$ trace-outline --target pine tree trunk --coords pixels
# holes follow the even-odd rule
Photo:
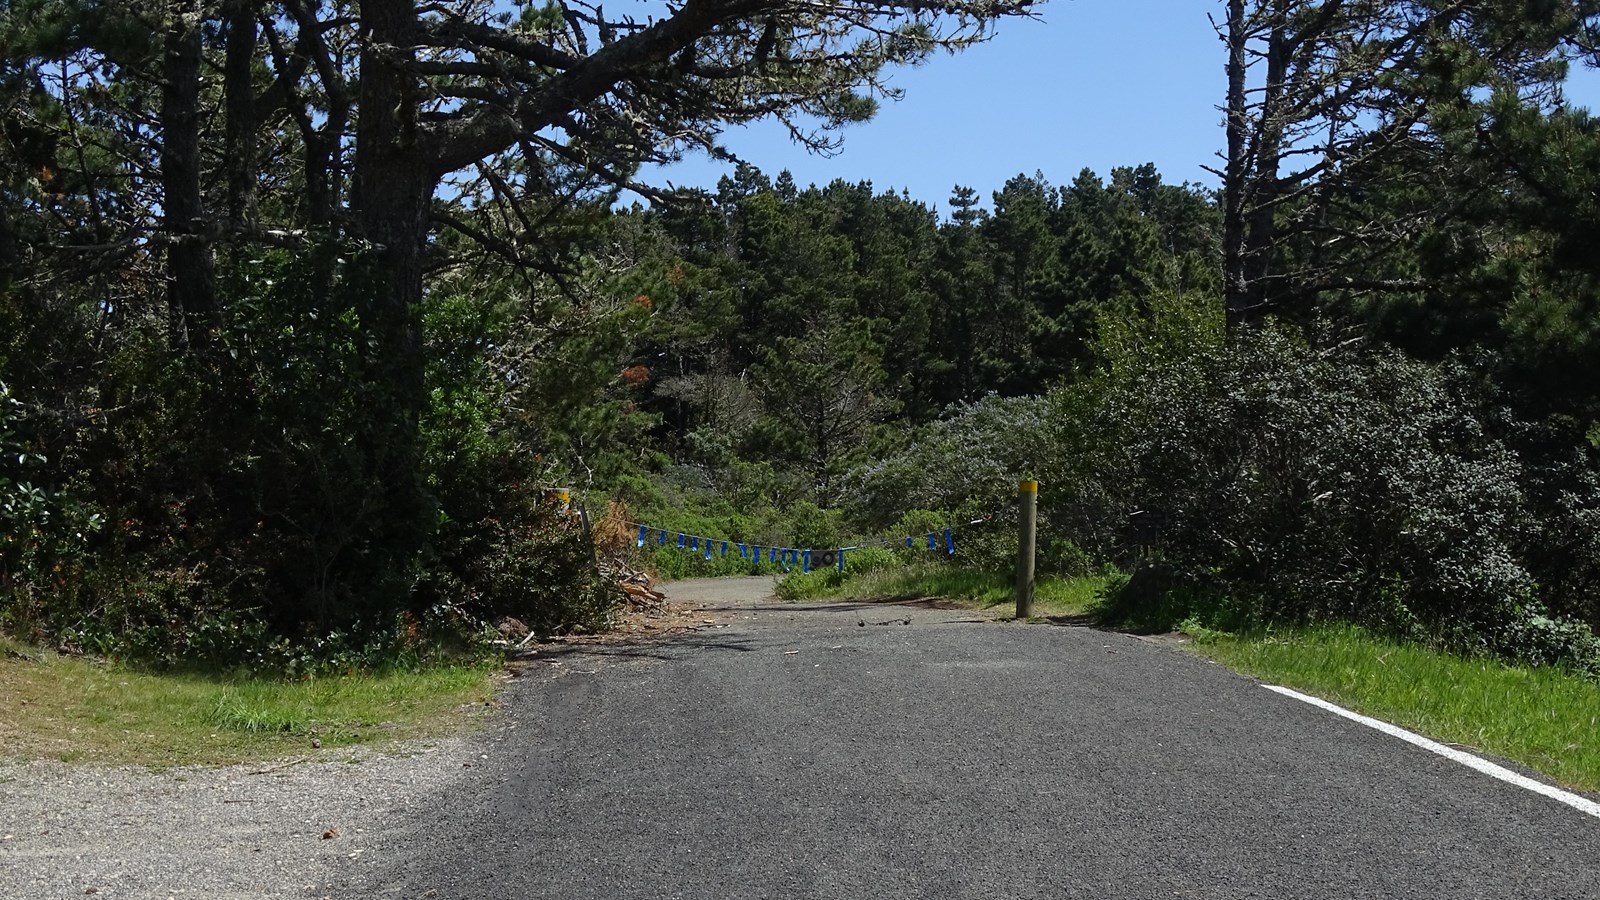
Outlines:
[[[164,61],[161,97],[162,139],[160,155],[164,223],[169,243],[167,249],[167,293],[171,341],[176,348],[205,349],[209,344],[217,313],[210,245],[206,233],[202,204],[200,134],[201,3],[197,0],[178,0],[168,7],[169,19],[164,39]]]
[[[1278,208],[1281,192],[1280,177],[1283,164],[1285,122],[1299,111],[1285,108],[1289,61],[1288,19],[1290,14],[1288,0],[1275,0],[1267,41],[1266,75],[1257,109],[1254,162],[1247,194],[1248,210],[1242,252],[1244,292],[1238,322],[1245,323],[1259,321],[1277,299],[1269,289],[1269,280],[1273,274],[1273,256],[1278,243]]]
[[[255,176],[256,172],[255,147],[257,127],[254,88],[252,77],[257,40],[256,3],[252,0],[226,0],[224,7],[226,46],[224,65],[224,87],[226,118],[224,157],[227,175],[227,210],[230,229],[236,232],[255,223],[256,216]]]
[[[1246,205],[1245,198],[1248,110],[1245,89],[1247,67],[1245,52],[1247,36],[1245,22],[1245,0],[1228,0],[1226,30],[1229,54],[1226,69],[1228,85],[1226,107],[1226,154],[1223,190],[1223,266],[1226,320],[1230,330],[1243,322],[1249,305],[1244,248],[1245,240]]]
[[[359,438],[369,443],[384,492],[385,526],[376,537],[388,552],[403,557],[421,546],[426,508],[420,470],[419,421],[424,399],[423,362],[419,305],[423,294],[425,239],[435,178],[418,140],[416,123],[417,93],[415,78],[403,68],[416,18],[412,0],[368,0],[360,6],[366,43],[362,53],[353,203],[358,236],[375,245],[381,264],[376,270],[384,282],[373,289],[362,319],[375,343],[378,360],[373,370],[375,395],[384,399],[372,412],[370,430]]]

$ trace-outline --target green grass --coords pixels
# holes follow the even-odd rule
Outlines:
[[[842,578],[832,570],[805,576],[792,575],[779,585],[779,596],[791,600],[838,598],[888,600],[943,599],[974,608],[1010,608],[1014,602],[1014,574],[963,569],[934,563],[888,566],[858,573],[845,572]],[[1033,613],[1038,616],[1081,615],[1092,605],[1098,592],[1108,581],[1103,575],[1074,578],[1046,577],[1036,581]]]
[[[1201,632],[1193,646],[1198,652],[1267,682],[1287,686],[1448,743],[1458,744],[1520,763],[1563,784],[1585,791],[1600,791],[1600,684],[1561,669],[1510,666],[1493,660],[1460,658],[1423,647],[1390,642],[1355,628],[1324,628],[1240,636]]]
[[[0,752],[13,756],[163,767],[197,764],[228,764],[309,752],[314,738],[327,748],[434,735],[469,726],[494,693],[488,668],[446,666],[290,681],[250,677],[226,678],[184,674],[152,674],[118,665],[36,651],[0,642]],[[9,657],[7,650],[28,653],[33,659]]]

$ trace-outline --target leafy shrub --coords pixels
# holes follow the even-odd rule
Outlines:
[[[1492,633],[1488,649],[1517,661],[1534,665],[1558,665],[1568,667],[1594,678],[1600,678],[1600,638],[1587,624],[1569,619],[1553,618],[1536,605],[1520,610],[1500,629]]]
[[[1262,610],[1252,602],[1253,595],[1224,592],[1216,587],[1204,584],[1158,562],[1145,562],[1135,567],[1131,574],[1117,573],[1111,575],[1097,593],[1090,611],[1100,621],[1140,634],[1162,633],[1177,629],[1193,634],[1196,627],[1217,631],[1234,631],[1260,623],[1264,618]]]
[[[1158,629],[1192,616],[1210,627],[1236,628],[1249,621],[1335,619],[1361,623],[1463,649],[1572,662],[1587,646],[1571,623],[1546,626],[1534,615],[1536,585],[1523,559],[1531,525],[1521,460],[1499,436],[1493,398],[1465,366],[1416,362],[1391,351],[1317,351],[1279,327],[1236,335],[1230,343],[1198,342],[1186,351],[1116,359],[1074,398],[1078,418],[1062,423],[1068,444],[1089,449],[1061,465],[1079,470],[1066,482],[1094,485],[1086,498],[1050,493],[1051,502],[1097,510],[1074,537],[1132,560],[1140,556],[1156,584],[1122,583],[1107,594],[1106,615]]]
[[[297,252],[265,250],[219,258],[220,321],[205,346],[174,354],[158,316],[120,316],[116,334],[74,403],[89,412],[56,417],[73,428],[54,435],[66,450],[34,479],[0,463],[0,515],[66,536],[65,525],[85,535],[70,557],[31,539],[0,549],[0,623],[36,640],[166,665],[206,663],[304,669],[421,652],[417,640],[470,646],[492,614],[511,613],[539,629],[590,628],[605,623],[613,598],[597,581],[582,534],[540,510],[538,486],[554,479],[529,433],[556,441],[553,428],[530,426],[508,394],[540,380],[521,370],[508,378],[504,349],[516,309],[502,298],[430,292],[423,305],[426,368],[420,386],[394,375],[396,361],[376,357],[365,314],[382,279],[364,249],[319,241]],[[426,399],[416,433],[394,425],[419,388]],[[580,377],[571,359],[559,365],[568,388]],[[567,390],[566,403],[581,404],[587,395]],[[9,405],[0,426],[10,431]],[[27,547],[32,560],[10,553]]]
[[[1600,451],[1575,422],[1549,422],[1521,428],[1515,437],[1520,456],[1525,460],[1523,486],[1529,500],[1528,527],[1524,529],[1518,552],[1538,584],[1540,600],[1555,618],[1574,618],[1600,629]]]
[[[796,568],[784,576],[776,586],[775,593],[781,599],[792,602],[830,595],[849,579],[872,572],[897,567],[903,564],[898,554],[892,548],[879,546],[847,551],[842,567],[837,566],[815,569],[806,574]]]
[[[677,532],[672,532],[667,546],[646,545],[646,567],[665,580],[742,575],[753,575],[780,571],[778,564],[763,560],[759,562],[739,553],[738,542],[730,540],[727,554],[720,553],[720,541],[716,542],[710,559],[705,558],[703,550],[677,549],[675,540]]]
[[[1019,479],[1036,477],[1042,463],[1055,455],[1051,447],[1050,405],[1041,398],[992,396],[952,408],[944,418],[918,430],[902,451],[859,467],[849,475],[848,507],[852,520],[873,528],[884,527],[901,511],[922,509],[981,515],[1003,509],[1015,495]]]
[[[87,538],[103,526],[103,515],[65,492],[33,481],[48,460],[16,431],[22,417],[22,407],[6,384],[0,381],[0,623],[7,622],[26,633],[38,632],[50,599],[59,594],[82,569]]]

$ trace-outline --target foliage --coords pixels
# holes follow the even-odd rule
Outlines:
[[[1082,406],[1068,446],[1081,446],[1093,434],[1098,450],[1062,462],[1083,474],[1066,484],[1093,485],[1091,497],[1053,495],[1052,505],[1090,503],[1102,510],[1082,536],[1084,543],[1141,559],[1133,578],[1112,586],[1104,614],[1139,628],[1163,629],[1192,615],[1209,627],[1235,628],[1254,622],[1332,619],[1358,622],[1468,650],[1490,650],[1519,658],[1589,665],[1595,648],[1576,623],[1559,624],[1547,616],[1524,549],[1541,544],[1523,465],[1504,437],[1510,415],[1474,371],[1458,363],[1425,364],[1391,351],[1316,350],[1281,327],[1238,333],[1227,343],[1198,339],[1187,353],[1127,351],[1131,344],[1113,344],[1101,380],[1086,387],[1095,403]]]
[[[1478,166],[1446,137],[1472,108],[1498,102],[1536,113],[1559,109],[1568,59],[1587,55],[1598,10],[1589,0],[1527,4],[1477,3],[1440,4],[1407,0],[1352,4],[1319,0],[1229,0],[1217,28],[1227,51],[1223,166],[1213,171],[1223,179],[1223,291],[1230,323],[1247,324],[1274,310],[1303,322],[1325,299],[1427,294],[1430,285],[1408,258],[1419,240],[1443,230],[1465,235],[1478,197],[1514,189],[1521,163],[1502,156],[1489,166]],[[1469,125],[1473,145],[1489,132]],[[1455,179],[1470,171],[1471,186]]]
[[[920,428],[902,451],[863,465],[854,473],[849,509],[864,521],[900,510],[934,509],[991,512],[1000,499],[1013,495],[1019,479],[1036,476],[1038,461],[1048,455],[1047,407],[1039,398],[1009,398],[993,395],[949,409],[945,418]]]
[[[21,439],[15,428],[26,413],[7,385],[0,381],[0,624],[22,625],[25,632],[36,611],[82,570],[85,540],[103,526],[103,516],[66,493],[35,484],[29,475],[49,462]]]
[[[839,596],[843,585],[854,583],[865,574],[898,568],[901,564],[895,553],[887,548],[875,547],[846,552],[843,566],[816,569],[806,574],[797,570],[788,573],[776,584],[775,593],[781,599],[792,602],[835,596]]]
[[[986,609],[1000,609],[1014,604],[1014,574],[924,560],[907,565],[904,561],[863,566],[842,576],[837,573],[808,576],[789,575],[778,585],[777,592],[782,599],[793,601],[827,598],[859,599],[877,601],[910,601],[934,599]],[[1044,616],[1084,615],[1105,583],[1105,575],[1070,578],[1047,576],[1036,581],[1034,612]]]
[[[515,612],[540,629],[599,627],[610,609],[577,530],[542,506],[544,488],[639,485],[661,459],[643,438],[662,413],[649,399],[652,363],[633,359],[637,329],[652,316],[648,273],[677,271],[640,255],[612,210],[622,184],[660,201],[669,195],[633,181],[640,164],[708,147],[727,124],[777,116],[817,149],[832,147],[836,129],[871,116],[891,68],[982,41],[991,21],[1029,13],[1028,0],[972,0],[929,10],[917,4],[774,4],[665,11],[654,25],[553,5],[508,12],[474,2],[447,2],[423,11],[406,2],[161,5],[27,0],[0,9],[0,378],[28,412],[21,432],[11,404],[0,421],[12,458],[0,470],[0,517],[10,536],[0,552],[0,613],[11,628],[86,650],[136,654],[152,660],[341,658],[392,642],[398,620],[442,610],[469,637],[487,616]],[[764,432],[775,459],[802,469],[735,464],[724,483],[749,494],[786,490],[829,506],[829,481],[863,453],[856,442],[894,408],[878,388],[886,339],[840,328],[837,345],[858,347],[858,364],[837,380],[830,348],[808,368],[837,417],[819,429]],[[769,403],[815,399],[779,390],[805,341],[762,357]],[[683,434],[721,465],[745,449],[698,427]]]
[[[134,330],[120,347],[95,398],[117,413],[67,439],[74,465],[47,473],[58,483],[79,483],[82,496],[114,523],[83,546],[79,570],[47,594],[13,587],[4,606],[9,628],[68,647],[168,664],[249,662],[266,670],[294,671],[368,664],[477,641],[495,616],[514,615],[540,630],[602,627],[614,600],[598,583],[579,529],[544,508],[542,487],[562,475],[538,460],[589,425],[532,430],[509,414],[513,400],[536,401],[542,370],[523,365],[513,376],[505,356],[516,349],[517,305],[486,304],[443,293],[429,297],[430,359],[425,381],[430,402],[420,421],[428,508],[401,510],[384,500],[393,447],[381,439],[381,407],[392,400],[384,381],[367,376],[378,363],[361,308],[373,282],[370,257],[359,247],[324,244],[303,253],[272,252],[236,259],[222,277],[231,317],[215,334],[215,353],[174,356],[162,352],[157,334]],[[605,353],[575,346],[551,366],[568,372],[560,387],[568,395],[595,396],[611,375],[574,378],[574,363]],[[402,550],[420,541],[430,548],[425,559]],[[50,516],[35,509],[32,528],[50,524]],[[598,429],[626,427],[626,420],[611,420]]]

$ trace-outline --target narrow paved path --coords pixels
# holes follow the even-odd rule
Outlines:
[[[713,626],[662,643],[567,650],[524,677],[512,695],[508,737],[477,773],[436,800],[437,815],[394,835],[406,854],[356,871],[332,896],[582,898],[1157,898],[1600,898],[1600,821],[1270,691],[1195,656],[1130,637],[1084,629],[992,622],[969,612],[867,604],[786,605],[763,599],[771,582],[752,579],[671,585],[673,599],[708,603]]]

